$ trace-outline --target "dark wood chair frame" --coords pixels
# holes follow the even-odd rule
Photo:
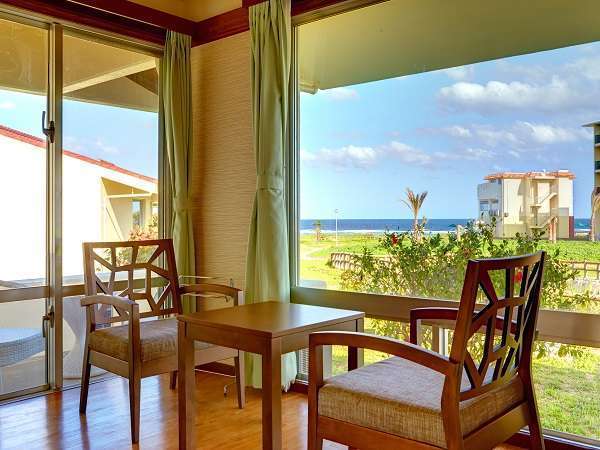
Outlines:
[[[182,313],[182,295],[217,294],[233,299],[234,306],[244,304],[243,291],[229,286],[210,284],[179,285],[172,240],[168,239],[121,242],[95,242],[83,244],[85,284],[86,296],[81,299],[81,305],[86,308],[87,324],[85,349],[84,353],[80,402],[80,414],[86,413],[91,367],[93,365],[128,379],[129,383],[131,433],[132,443],[139,442],[140,419],[140,398],[141,378],[171,372],[170,387],[176,389],[178,359],[176,352],[170,356],[145,362],[141,360],[140,319],[151,317],[164,317]],[[90,336],[98,327],[127,322],[129,329],[128,361],[124,361],[91,349],[88,344]],[[243,408],[245,403],[244,354],[238,350],[215,346],[195,350],[195,364],[199,365],[234,358],[237,390],[238,408]],[[115,281],[117,272],[127,272],[128,287],[115,295]],[[156,248],[146,262],[136,262],[139,252],[142,247]],[[103,282],[95,271],[95,261],[110,271],[109,280]],[[132,249],[127,262],[120,265],[117,256],[117,249]],[[134,277],[134,271],[145,270],[145,279],[140,293]],[[150,310],[140,313],[139,300],[148,302]],[[152,293],[153,283],[160,286],[158,298],[154,298]],[[98,249],[107,251],[110,261],[96,253]]]
[[[535,338],[544,266],[545,252],[516,257],[476,260],[468,262],[459,308],[419,308],[410,312],[410,343],[362,333],[336,332],[311,333],[309,341],[309,381],[308,450],[321,450],[323,438],[363,450],[420,449],[438,449],[438,447],[318,415],[318,393],[323,384],[322,345],[340,345],[353,349],[360,348],[371,349],[406,359],[445,375],[441,401],[442,415],[447,448],[451,450],[476,450],[489,449],[505,441],[524,427],[529,427],[531,449],[544,450],[544,443],[537,408],[531,372],[532,350]],[[511,381],[515,377],[520,377],[524,388],[524,400],[466,436],[461,431],[459,407],[461,401],[474,398]],[[451,322],[455,324],[453,340],[449,358],[416,345],[420,326],[423,321],[430,323],[437,321]],[[479,365],[475,362],[468,348],[469,339],[479,332],[485,336],[483,356]],[[497,296],[489,271],[505,271],[505,291],[502,297]],[[480,290],[487,302],[480,310],[476,304]],[[522,278],[519,291],[515,296],[515,277],[518,272]],[[463,371],[471,383],[468,388],[461,390]],[[491,378],[488,373],[494,366]],[[495,344],[495,337],[501,341]]]

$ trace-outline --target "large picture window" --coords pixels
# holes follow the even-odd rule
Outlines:
[[[526,49],[509,39],[503,54],[495,54],[481,43],[457,39],[449,55],[434,49],[425,25],[420,35],[410,8],[399,11],[401,1],[391,1],[301,25],[297,29],[298,116],[297,179],[297,286],[307,288],[391,295],[401,298],[459,299],[467,260],[547,250],[549,258],[542,301],[543,309],[596,315],[600,314],[600,250],[595,203],[600,178],[592,161],[600,160],[595,135],[600,133],[598,99],[600,95],[600,41],[567,45],[548,36],[537,49]],[[534,367],[543,427],[599,440],[600,352],[597,348],[546,341],[537,342]],[[370,332],[406,339],[407,324],[368,318],[365,326]],[[451,331],[434,330],[436,343],[442,352],[451,340]],[[333,371],[342,370],[344,354],[333,348]],[[387,355],[365,352],[367,364]],[[360,38],[352,36],[349,30],[361,23]],[[341,291],[336,304],[343,308],[345,298]],[[401,14],[406,23],[395,23]],[[425,340],[431,345],[431,330]]]

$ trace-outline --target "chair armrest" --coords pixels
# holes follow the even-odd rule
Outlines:
[[[180,286],[180,295],[192,294],[213,293],[221,294],[222,295],[233,298],[235,307],[236,306],[244,304],[244,292],[241,290],[227,285],[204,283],[199,283]]]
[[[458,308],[444,307],[427,307],[425,308],[418,308],[410,310],[410,342],[416,345],[418,342],[419,323],[423,320],[439,320],[456,321],[458,314]]]
[[[413,344],[391,338],[356,332],[316,332],[309,335],[309,349],[314,355],[314,348],[319,346],[328,345],[337,345],[374,350],[400,357],[429,368],[445,375],[453,374],[456,370],[456,364],[452,362],[446,357],[439,354]],[[316,364],[322,364],[322,361],[315,361]]]
[[[122,297],[106,295],[104,294],[97,294],[83,297],[80,301],[81,307],[86,307],[95,305],[99,304],[104,305],[108,305],[126,310],[128,310],[135,306],[139,306],[136,302]]]
[[[95,295],[85,296],[80,301],[81,306],[87,308],[87,322],[89,331],[93,331],[96,323],[96,313],[93,309],[93,306],[97,305],[101,305],[106,308],[114,307],[119,314],[123,318],[123,322],[127,321],[134,325],[132,332],[139,334],[139,322],[140,318],[139,311],[139,306],[136,302],[126,298],[102,294],[97,294]],[[110,323],[110,321],[104,321],[100,323]]]
[[[435,320],[456,321],[458,316],[459,308],[441,307],[427,307],[425,308],[418,308],[410,310],[410,342],[413,344],[417,344],[418,340],[419,324],[422,320]],[[496,329],[501,330],[504,328],[504,317],[496,317],[495,326]],[[517,328],[517,322],[513,320],[511,323],[511,332],[516,334]]]

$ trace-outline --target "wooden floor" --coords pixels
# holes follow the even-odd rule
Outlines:
[[[124,379],[115,378],[91,385],[87,416],[80,416],[78,410],[79,388],[0,406],[0,449],[30,450],[39,449],[131,449],[129,427],[128,388]],[[243,411],[236,408],[235,386],[231,386],[229,397],[223,398],[223,387],[232,382],[233,378],[204,373],[197,373],[199,413],[197,419],[198,449],[243,449],[252,450],[261,448],[260,392],[248,389],[247,406]],[[168,376],[145,378],[142,383],[141,426],[140,444],[132,448],[151,449],[174,449],[178,448],[177,435],[177,393],[168,389]],[[283,396],[284,449],[297,450],[306,448],[306,396],[298,393],[288,393]],[[323,448],[327,450],[347,449],[339,444],[329,443]]]

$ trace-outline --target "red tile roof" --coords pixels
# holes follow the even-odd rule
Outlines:
[[[575,179],[575,174],[567,170],[556,170],[558,171],[546,172],[539,171],[521,172],[503,172],[493,173],[483,178],[489,181],[500,179],[519,179],[530,178],[543,177],[562,178]]]
[[[158,184],[158,179],[145,175],[123,168],[112,163],[101,159],[96,159],[67,150],[63,148],[63,155],[68,156],[95,165],[143,180],[151,183]],[[46,140],[2,125],[0,125],[0,135],[41,148],[46,148]]]

